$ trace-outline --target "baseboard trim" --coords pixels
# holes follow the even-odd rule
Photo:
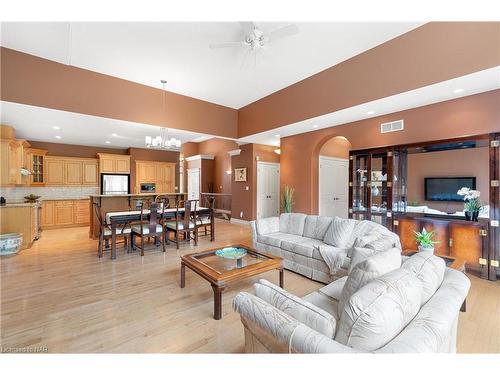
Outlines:
[[[243,220],[234,218],[231,218],[230,221],[232,223],[243,225],[249,225],[250,223],[250,221]]]

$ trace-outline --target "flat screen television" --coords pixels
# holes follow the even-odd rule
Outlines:
[[[429,178],[425,178],[425,201],[463,201],[463,196],[458,195],[457,191],[464,187],[472,189],[476,188],[476,177],[431,177]]]

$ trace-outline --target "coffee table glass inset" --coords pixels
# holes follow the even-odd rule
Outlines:
[[[231,247],[243,248],[247,253],[239,259],[228,259],[215,255],[216,251],[223,248],[217,248],[183,256],[181,258],[181,288],[185,288],[185,268],[187,267],[211,283],[214,293],[214,317],[217,321],[222,318],[222,293],[229,283],[269,271],[269,270],[278,269],[280,274],[280,286],[283,287],[283,258],[261,253],[249,247],[242,245],[235,245]]]

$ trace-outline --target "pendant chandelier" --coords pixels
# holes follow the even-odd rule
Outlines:
[[[181,146],[181,140],[174,137],[169,138],[169,130],[166,128],[160,128],[160,134],[156,136],[145,136],[145,144],[147,148],[164,149],[179,149]],[[166,96],[165,85],[168,81],[162,80],[161,81],[163,88],[163,107],[165,113],[166,111]]]

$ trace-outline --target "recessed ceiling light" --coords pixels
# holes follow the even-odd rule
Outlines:
[[[58,135],[56,135],[55,138],[58,139],[62,139],[62,136]]]
[[[313,128],[318,128],[318,125],[313,125]]]
[[[112,133],[112,134],[113,137],[117,137],[119,135],[116,133]]]
[[[110,144],[111,142],[108,140],[105,141],[106,144]]]
[[[457,94],[460,93],[461,93],[465,90],[462,88],[457,89],[453,90],[453,93]]]
[[[60,127],[58,126],[52,126],[52,129],[56,130],[60,130]]]
[[[275,137],[280,137],[280,134],[275,134]]]
[[[375,114],[375,111],[371,110],[366,113],[369,115]]]

